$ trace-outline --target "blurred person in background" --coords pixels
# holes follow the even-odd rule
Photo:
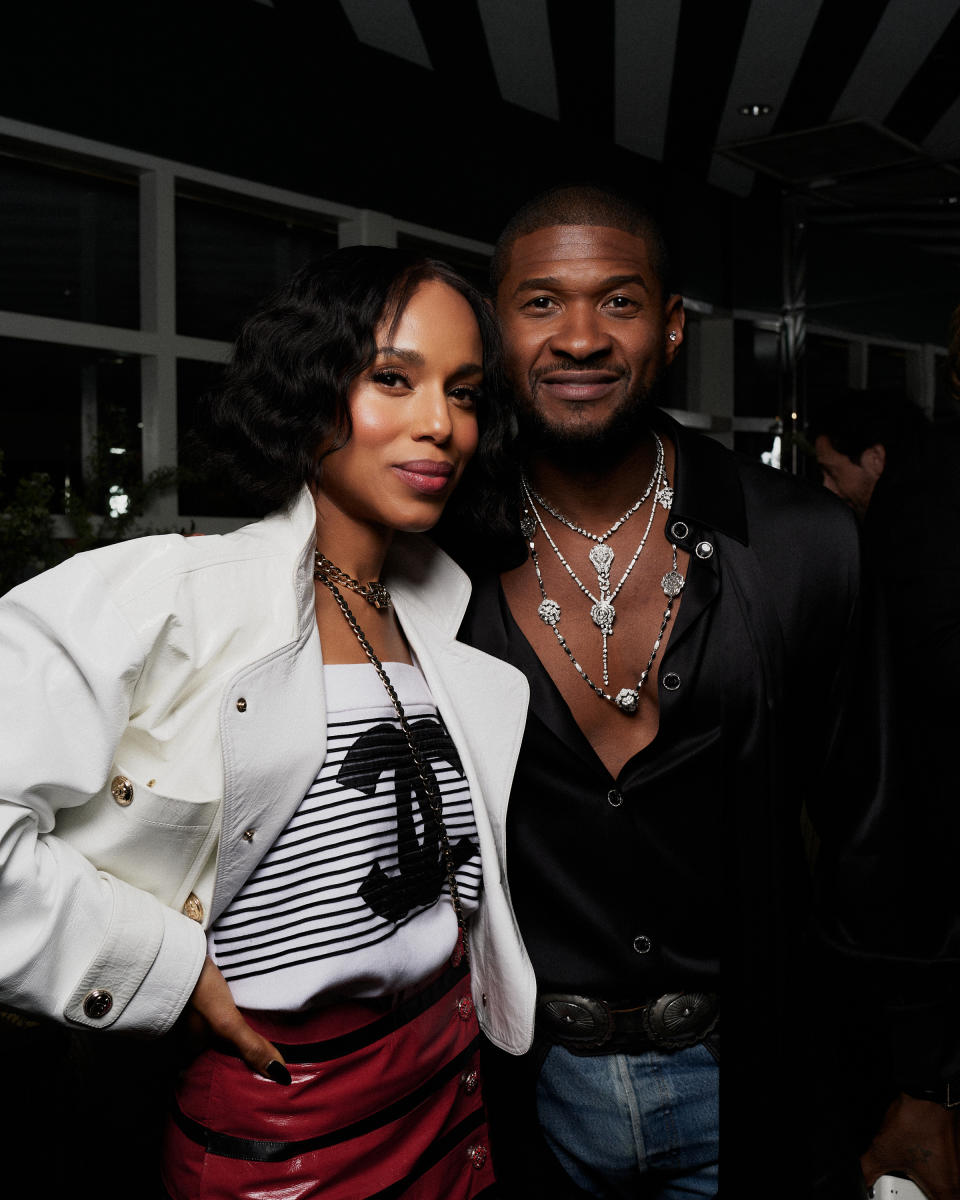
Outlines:
[[[960,722],[957,681],[960,676],[960,545],[955,534],[960,524],[960,430],[955,423],[935,425],[903,395],[884,390],[850,390],[819,407],[808,429],[825,486],[848,504],[860,522],[865,578],[879,612],[880,655],[887,655],[891,672],[891,748],[905,797],[903,872],[885,884],[897,896],[905,943],[933,980],[943,1005],[926,1020],[926,1069],[891,1106],[886,1125],[862,1161],[867,1182],[908,1162],[911,1176],[931,1195],[960,1195],[956,1105],[960,1100],[960,1038],[957,1029],[960,899],[956,886],[956,862],[960,847],[960,805],[955,748]],[[949,372],[958,399],[958,312],[954,315]],[[903,1020],[909,1019],[908,1003],[904,999]]]

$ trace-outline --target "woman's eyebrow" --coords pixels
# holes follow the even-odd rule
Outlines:
[[[457,379],[483,373],[483,365],[472,362],[467,362],[462,364],[453,371],[450,376],[451,379]]]
[[[377,359],[386,358],[397,359],[412,365],[423,366],[425,362],[424,356],[418,351],[413,349],[391,346],[384,346],[377,349]]]

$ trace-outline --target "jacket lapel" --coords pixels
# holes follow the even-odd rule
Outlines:
[[[523,731],[529,690],[525,677],[511,666],[456,641],[436,625],[424,620],[420,612],[408,610],[398,595],[397,602],[398,616],[453,740],[462,758],[478,809],[478,824],[482,819],[481,808],[490,819],[498,850],[502,853],[507,802]]]

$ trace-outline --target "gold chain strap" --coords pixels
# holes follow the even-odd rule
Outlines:
[[[469,960],[465,923],[452,854],[442,814],[442,795],[437,791],[435,777],[427,768],[415,745],[400,699],[381,662],[373,649],[342,594],[326,572],[328,560],[318,553],[315,577],[328,588],[381,681],[395,710],[402,731],[431,809],[439,825],[441,847],[451,899],[458,927],[458,953],[453,956],[457,966],[463,957]]]

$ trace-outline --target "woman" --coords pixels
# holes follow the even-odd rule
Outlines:
[[[379,248],[338,251],[305,271],[246,324],[211,422],[217,454],[267,517],[225,537],[154,536],[76,557],[0,600],[0,877],[4,932],[0,1002],[79,1027],[161,1035],[186,1015],[210,1043],[183,1073],[165,1145],[164,1184],[174,1200],[221,1197],[474,1196],[493,1184],[477,1077],[476,1016],[492,1040],[517,1054],[527,1048],[533,977],[500,882],[504,811],[525,710],[526,684],[514,670],[454,641],[469,589],[464,575],[420,533],[434,525],[480,440],[496,443],[499,422],[483,390],[484,369],[495,362],[495,332],[480,296],[445,266]],[[472,998],[463,933],[469,923]]]

